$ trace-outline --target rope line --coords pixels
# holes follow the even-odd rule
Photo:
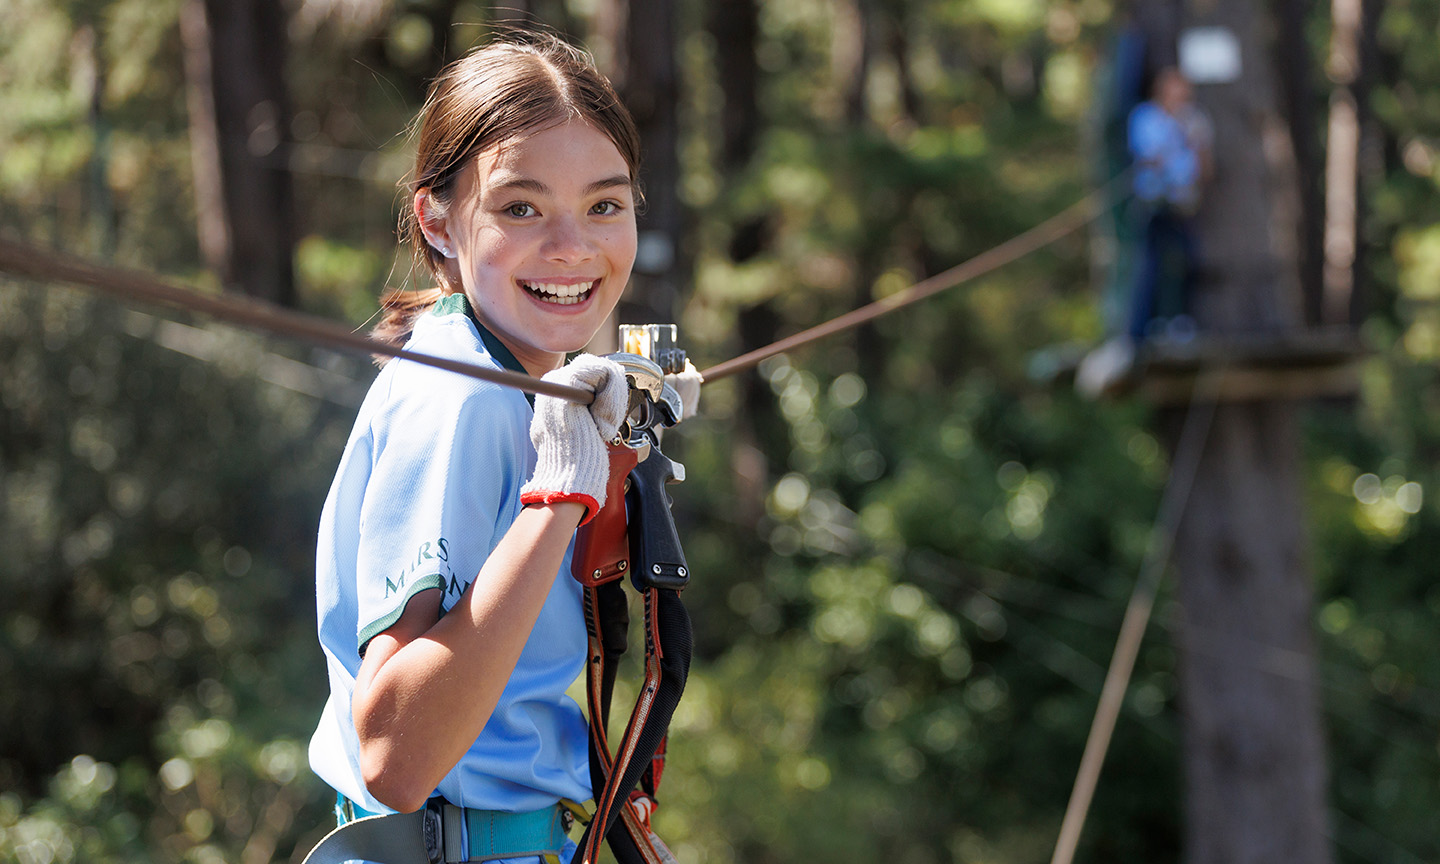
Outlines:
[[[590,391],[549,382],[534,377],[414,352],[359,334],[331,320],[298,312],[254,298],[208,295],[167,283],[150,274],[108,266],[55,250],[0,237],[0,272],[37,281],[63,283],[89,288],[122,300],[139,301],[200,313],[221,321],[350,353],[384,355],[409,360],[532,393],[549,395],[584,405],[594,400]],[[702,381],[706,383],[749,369],[767,358],[856,327],[988,273],[1051,244],[1098,218],[1117,185],[1129,174],[1124,171],[1065,210],[965,262],[910,286],[906,289],[811,328],[701,371]]]
[[[265,301],[228,295],[214,296],[168,284],[153,276],[136,271],[120,269],[80,259],[68,254],[0,237],[0,272],[44,282],[57,282],[91,288],[122,300],[137,301],[201,313],[225,322],[342,351],[366,355],[382,354],[423,364],[531,393],[547,395],[586,405],[594,399],[591,392],[518,373],[412,352],[355,332],[326,318],[295,312]]]
[[[838,333],[858,327],[882,316],[989,273],[1057,241],[1099,217],[1114,189],[1129,173],[1123,173],[1059,213],[1023,232],[947,270],[918,282],[903,290],[798,333],[703,370],[700,374],[706,383],[749,369],[766,359]]]
[[[1204,371],[1197,383],[1177,448],[1177,454],[1147,546],[1146,555],[1126,609],[1058,837],[1051,864],[1071,864],[1082,831],[1150,617],[1162,577],[1169,562],[1181,519],[1185,509],[1217,407],[1226,367],[1222,366]]]

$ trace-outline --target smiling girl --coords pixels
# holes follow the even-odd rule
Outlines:
[[[341,819],[420,809],[436,797],[463,810],[468,849],[460,860],[521,860],[572,855],[561,801],[590,798],[586,721],[565,691],[582,670],[586,644],[579,585],[567,575],[574,529],[604,504],[608,465],[605,448],[627,410],[628,390],[618,365],[585,354],[562,366],[606,322],[628,280],[636,249],[638,137],[632,119],[586,56],[555,38],[537,35],[490,44],[454,63],[435,82],[419,119],[417,153],[403,235],[439,287],[387,299],[387,317],[376,333],[418,352],[522,372],[597,392],[590,407],[525,394],[403,360],[384,365],[359,413],[321,516],[317,557],[318,619],[332,689],[310,749],[312,768],[339,793]]]

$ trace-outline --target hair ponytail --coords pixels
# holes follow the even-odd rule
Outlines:
[[[371,332],[371,338],[394,347],[403,347],[409,339],[416,320],[430,309],[441,299],[443,292],[439,287],[421,290],[395,289],[381,296],[381,318]],[[377,355],[373,356],[377,365],[382,366],[393,358],[388,355]]]

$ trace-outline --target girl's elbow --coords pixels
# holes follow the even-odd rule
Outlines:
[[[400,758],[395,754],[373,745],[369,747],[362,745],[360,763],[363,781],[367,790],[377,801],[401,813],[413,812],[422,808],[435,789],[435,785],[420,777],[405,763],[412,761]]]

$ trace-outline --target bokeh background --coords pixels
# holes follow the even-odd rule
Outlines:
[[[203,292],[239,291],[363,328],[381,291],[415,281],[394,236],[411,121],[435,70],[507,22],[539,21],[589,46],[646,129],[648,214],[626,320],[678,320],[689,355],[703,367],[896,291],[997,244],[1078,200],[1114,170],[1117,46],[1136,13],[1115,0],[533,0],[500,7],[464,0],[7,0],[0,8],[0,233],[70,255],[155,273]],[[1119,624],[1154,524],[1170,461],[1155,407],[1135,398],[1094,403],[1034,374],[1034,359],[1103,339],[1117,243],[1102,218],[1090,229],[928,303],[706,388],[702,415],[665,440],[689,476],[673,497],[695,582],[685,595],[697,628],[696,664],[674,725],[657,827],[685,863],[1048,861]],[[322,500],[371,369],[366,361],[0,273],[0,862],[298,862],[332,824],[333,795],[307,770],[305,746],[326,692],[313,612],[313,538]],[[1440,589],[1437,585],[1440,319],[1440,1],[1365,0],[1359,19],[1299,1],[1259,6],[1259,37],[1279,71],[1278,163],[1294,168],[1298,238],[1281,259],[1305,292],[1318,271],[1323,162],[1336,98],[1357,105],[1352,325],[1368,348],[1358,393],[1308,404],[1298,444],[1326,751],[1328,844],[1338,862],[1440,862]],[[1184,810],[1172,581],[1165,582],[1080,848],[1079,861],[1179,862]],[[1330,62],[1339,20],[1359,42],[1359,70]]]

